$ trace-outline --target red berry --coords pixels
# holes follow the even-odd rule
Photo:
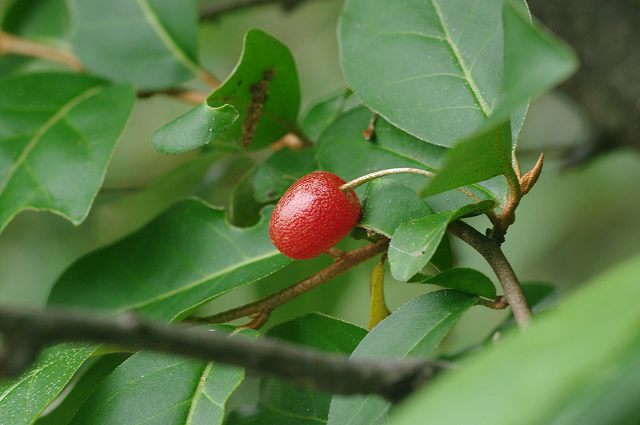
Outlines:
[[[314,257],[324,252],[335,245],[346,236],[357,222],[359,218],[361,207],[359,200],[353,191],[343,192],[338,188],[346,182],[336,175],[328,172],[316,171],[304,176],[291,186],[278,202],[271,217],[269,231],[271,239],[276,247],[284,254],[291,258],[298,259],[306,259]]]

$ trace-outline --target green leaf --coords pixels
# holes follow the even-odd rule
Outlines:
[[[296,122],[300,106],[300,92],[297,72],[293,58],[287,47],[279,41],[262,31],[254,29],[245,34],[243,54],[240,61],[233,72],[222,85],[211,94],[205,102],[166,124],[153,134],[152,143],[159,151],[167,153],[178,153],[206,145],[211,142],[215,145],[234,148],[257,149],[264,147],[296,128]],[[188,134],[191,140],[187,141],[183,140],[184,134]]]
[[[92,346],[73,344],[62,344],[48,348],[41,353],[37,360],[25,373],[15,380],[7,381],[0,381],[0,424],[5,425],[25,425],[34,423],[38,417],[43,411],[64,389],[77,371],[94,352],[96,348]]]
[[[637,389],[640,385],[640,311],[637,307],[637,301],[640,297],[640,258],[636,258],[601,275],[566,301],[557,309],[537,318],[525,332],[509,334],[496,346],[472,357],[457,370],[446,374],[442,378],[420,390],[400,407],[392,425],[424,423],[498,425],[519,423],[528,424],[631,424],[640,421]],[[495,374],[498,369],[502,378],[495,380]],[[616,302],[608,302],[613,295]]]
[[[254,188],[255,198],[258,202],[265,203],[273,202],[280,198],[288,188],[300,178],[305,175],[313,171],[318,169],[315,152],[314,148],[308,148],[296,151],[287,149],[283,149],[273,154],[264,162],[257,167],[256,172],[251,179]]]
[[[68,19],[66,6],[64,0],[17,0],[12,2],[6,11],[2,20],[2,29],[7,32],[43,42],[59,43],[66,38],[68,26]]]
[[[317,146],[318,162],[321,168],[335,173],[347,181],[375,171],[398,167],[412,167],[437,172],[443,164],[447,149],[421,141],[398,129],[382,119],[377,120],[375,142],[366,142],[361,133],[368,127],[372,113],[365,108],[359,107],[344,113],[324,132]],[[490,190],[480,185],[465,187],[465,192],[453,191],[428,199],[429,203],[435,210],[454,210],[472,202],[489,199],[498,200],[503,196],[503,188],[494,187]],[[422,189],[429,180],[423,176],[405,174],[384,177],[384,180],[402,184],[416,191]],[[362,194],[362,189],[357,191]]]
[[[8,77],[0,80],[0,110],[4,120],[0,125],[0,232],[21,210],[45,210],[61,215],[77,225],[84,220],[103,181],[107,166],[119,137],[129,117],[135,98],[131,87],[126,85],[108,86],[101,80],[89,76],[57,73],[42,73]]]
[[[476,270],[468,268],[454,268],[435,275],[429,276],[423,279],[420,279],[418,283],[431,284],[447,288],[455,289],[459,291],[483,297],[489,299],[495,299],[496,295],[496,290],[492,281],[484,274]]]
[[[408,281],[428,264],[442,240],[450,222],[467,215],[486,211],[492,207],[493,203],[488,201],[475,204],[471,204],[456,211],[448,211],[429,215],[401,224],[394,233],[389,246],[388,255],[391,273],[394,278],[401,281]]]
[[[347,89],[341,91],[337,94],[330,95],[314,104],[306,113],[302,121],[302,127],[305,133],[311,140],[316,141],[321,135],[338,117],[344,109],[351,94],[351,90]]]
[[[231,413],[224,425],[316,425],[319,423],[325,423],[325,421],[319,421],[315,419],[310,419],[293,415],[286,412],[278,412],[262,407],[258,407],[247,410],[248,409],[239,409]]]
[[[372,180],[368,185],[363,202],[361,219],[358,225],[366,229],[371,230],[390,238],[398,226],[405,222],[434,213],[429,205],[417,196],[416,192],[405,186],[385,179]]]
[[[239,113],[233,106],[226,104],[219,107],[212,107],[204,102],[160,128],[152,135],[152,143],[158,151],[169,154],[177,154],[187,152],[199,148],[220,135],[224,134],[239,117]]]
[[[394,125],[423,140],[442,146],[452,146],[459,140],[470,135],[483,126],[495,108],[499,98],[503,82],[503,31],[502,18],[503,0],[492,0],[472,5],[463,0],[422,0],[415,2],[399,1],[390,3],[383,0],[348,0],[342,14],[339,33],[341,63],[347,80],[354,91],[364,103]],[[521,109],[514,120],[521,123],[527,109]],[[514,126],[514,134],[519,133],[519,127]]]
[[[268,331],[266,335],[318,350],[349,355],[366,335],[366,330],[338,319],[316,313],[312,313],[295,319],[277,326]],[[271,410],[293,416],[321,422],[325,422],[328,414],[331,397],[329,394],[301,388],[276,379],[266,378],[262,381],[260,393],[260,405]]]
[[[385,358],[428,357],[432,355],[439,344],[465,312],[477,302],[477,297],[451,290],[443,290],[425,294],[407,302],[392,314],[377,325],[362,341],[354,351],[352,358]],[[331,402],[328,425],[369,425],[379,423],[392,404],[377,396],[369,395],[367,396],[334,396]],[[413,423],[423,423],[423,421],[417,421]]]
[[[422,196],[429,196],[467,185],[484,181],[499,175],[515,175],[512,166],[511,141],[511,131],[508,121],[507,123],[480,133],[459,143],[448,152],[444,165],[430,182]]]
[[[92,424],[96,425],[153,423],[167,425],[177,424],[208,425],[222,424],[224,418],[226,401],[244,379],[244,369],[162,354],[145,352],[139,352],[134,354],[113,371],[93,393],[73,418],[69,425],[79,425]]]
[[[102,357],[98,359],[92,364],[88,368],[77,381],[73,385],[68,395],[66,395],[60,404],[51,412],[37,420],[36,425],[67,425],[83,404],[104,379],[118,366],[131,355],[128,353],[114,353]]]
[[[172,0],[114,0],[107,2],[99,0],[68,0],[72,25],[71,43],[75,52],[86,67],[92,72],[106,77],[112,80],[132,83],[138,88],[151,90],[171,87],[203,73],[197,62],[197,38],[198,20],[196,0],[176,2]]]
[[[501,96],[492,117],[494,122],[507,118],[511,112],[527,104],[529,100],[545,92],[569,76],[577,68],[577,60],[571,48],[536,22],[531,22],[527,12],[517,5],[521,4],[506,0],[504,7],[503,15],[505,39],[504,46],[504,75]]]
[[[227,222],[224,211],[211,208],[201,201],[193,199],[178,203],[136,233],[110,246],[94,252],[76,262],[62,275],[53,287],[49,300],[50,305],[112,311],[133,310],[147,317],[167,321],[174,321],[186,316],[197,306],[236,287],[256,281],[278,270],[290,262],[270,242],[267,229],[270,209],[263,210],[261,222],[251,228],[235,228]]]

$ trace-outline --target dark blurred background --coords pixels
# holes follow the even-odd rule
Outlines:
[[[567,95],[553,92],[532,103],[520,143],[520,158],[525,169],[532,164],[541,150],[546,154],[545,166],[538,184],[522,203],[518,211],[516,224],[509,230],[504,248],[521,280],[553,283],[564,293],[615,263],[640,251],[640,155],[632,149],[617,149],[591,158],[585,163],[566,169],[567,153],[591,146],[603,132],[585,110]],[[194,155],[168,156],[155,152],[150,143],[151,132],[190,106],[172,99],[156,97],[139,101],[110,166],[105,185],[87,219],[79,228],[52,214],[29,212],[21,213],[0,236],[0,299],[5,302],[33,305],[44,305],[50,288],[60,273],[81,255],[98,247],[106,245],[138,228],[174,201],[193,192],[196,185],[195,179],[157,180],[171,170],[194,159]],[[200,31],[200,53],[206,67],[222,79],[231,71],[239,56],[243,34],[248,28],[259,27],[283,40],[291,49],[297,61],[302,87],[304,109],[322,95],[345,86],[338,62],[336,27],[342,3],[338,0],[311,0],[286,13],[276,4],[241,10],[203,24]],[[369,267],[364,266],[299,299],[277,312],[274,322],[304,311],[319,310],[363,325],[367,323]],[[221,297],[206,309],[213,310],[223,305],[227,307],[264,295],[309,274],[330,260],[322,258],[299,263],[263,281]],[[246,170],[247,159],[233,157],[216,163],[208,174],[208,189],[200,192],[212,203],[225,207],[237,181]],[[470,313],[450,338],[449,346],[482,338],[504,313],[477,308]],[[425,286],[395,283],[387,285],[388,302],[393,309],[410,297],[425,290]],[[454,242],[457,264],[480,269],[493,277],[478,255]],[[473,221],[482,230],[489,224],[483,218]],[[28,67],[38,69],[51,65],[32,62]],[[0,16],[9,2],[0,0]],[[637,48],[630,39],[626,49]]]

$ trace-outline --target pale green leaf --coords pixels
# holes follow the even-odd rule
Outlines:
[[[477,297],[451,290],[443,290],[422,295],[406,303],[381,322],[365,337],[352,354],[352,358],[385,358],[428,357],[432,355],[439,344],[465,312],[477,302]],[[334,396],[331,402],[328,425],[369,425],[378,423],[384,417],[391,406],[390,402],[374,395],[364,396]]]
[[[134,310],[147,317],[168,321],[180,319],[203,303],[236,287],[256,281],[278,270],[290,262],[271,244],[267,229],[270,209],[263,210],[260,222],[251,228],[236,228],[227,222],[224,211],[211,208],[201,201],[193,199],[178,203],[136,233],[110,246],[94,252],[76,262],[56,282],[49,298],[49,305],[111,311]]]
[[[45,210],[61,215],[77,225],[84,220],[105,176],[107,166],[121,132],[126,124],[135,100],[131,87],[127,85],[110,86],[91,76],[57,73],[42,73],[8,77],[0,81],[0,216],[0,232],[11,219],[22,210]]]
[[[457,370],[448,373],[436,382],[426,386],[400,407],[391,425],[413,425],[417,423],[497,425],[570,424],[593,425],[637,423],[640,419],[637,389],[640,385],[640,311],[637,307],[637,301],[640,297],[640,259],[636,258],[598,277],[553,311],[537,318],[526,331],[507,335],[499,344],[471,358]],[[614,295],[616,302],[606,302]],[[500,371],[500,379],[495,378],[496,371]]]
[[[188,0],[179,2],[168,0],[70,0],[68,2],[72,25],[71,41],[74,51],[85,66],[92,72],[116,81],[133,83],[137,88],[149,90],[167,88],[192,78],[203,72],[197,62],[197,38],[198,20],[196,0]]]

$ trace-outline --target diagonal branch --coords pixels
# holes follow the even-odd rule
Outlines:
[[[389,242],[386,237],[376,242],[357,249],[342,255],[337,261],[309,277],[298,282],[280,291],[254,302],[204,318],[191,318],[195,321],[207,323],[222,323],[249,316],[254,316],[257,320],[251,324],[253,328],[260,327],[268,318],[272,311],[289,301],[313,289],[347,271],[351,268],[365,261],[386,250]]]
[[[484,235],[471,226],[459,220],[449,224],[448,231],[472,247],[484,257],[495,273],[504,291],[504,295],[506,300],[511,307],[515,318],[520,327],[524,327],[531,321],[531,311],[528,304],[519,281],[512,268],[501,249],[498,241]]]
[[[394,402],[402,399],[443,368],[449,367],[447,363],[414,359],[410,360],[352,359],[346,356],[322,352],[267,338],[255,340],[241,335],[232,335],[179,325],[171,326],[145,321],[132,314],[104,317],[83,313],[58,310],[32,310],[5,306],[0,308],[0,330],[4,337],[4,350],[0,355],[0,373],[5,376],[16,376],[32,363],[44,345],[60,342],[86,342],[110,344],[136,350],[141,349],[157,351],[239,366],[256,373],[285,379],[302,386],[337,394],[377,394]]]

